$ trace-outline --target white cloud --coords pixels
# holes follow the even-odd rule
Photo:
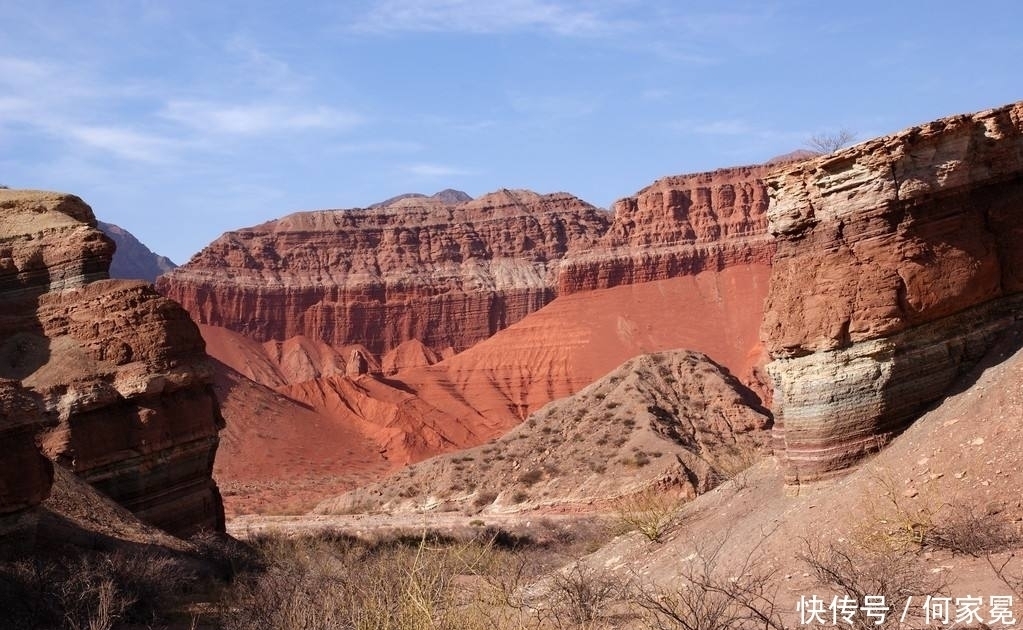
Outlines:
[[[285,131],[329,130],[348,130],[364,122],[363,118],[355,114],[324,106],[308,107],[261,103],[243,104],[216,103],[204,101],[171,101],[162,109],[161,116],[167,119],[203,132],[230,135],[250,136]]]
[[[589,35],[605,33],[614,27],[614,23],[599,12],[549,0],[506,0],[502,2],[481,2],[477,0],[382,0],[354,26],[356,30],[375,32],[405,31],[490,33],[532,29],[551,32],[561,35]]]
[[[113,126],[99,126],[67,124],[57,128],[62,135],[89,147],[102,150],[124,159],[151,162],[164,162],[183,145],[179,142],[157,135],[149,134],[128,128]]]

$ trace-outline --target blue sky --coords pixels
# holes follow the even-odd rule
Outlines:
[[[799,148],[810,135],[848,128],[864,139],[953,113],[977,110],[1023,99],[1023,4],[1014,0],[958,2],[691,1],[568,0],[379,0],[304,3],[159,1],[63,2],[0,0],[0,184],[74,192],[91,204],[100,218],[126,227],[154,249],[180,263],[225,230],[259,223],[297,210],[363,206],[400,193],[457,188],[476,196],[502,187],[571,192],[603,208],[665,175],[757,162]]]

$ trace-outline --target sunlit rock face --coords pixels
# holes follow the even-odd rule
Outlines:
[[[75,196],[33,191],[0,190],[0,321],[0,377],[17,383],[8,387],[23,402],[30,397],[47,427],[35,439],[49,458],[64,465],[145,520],[178,535],[202,529],[223,529],[223,511],[218,490],[210,475],[222,420],[211,386],[212,374],[199,332],[185,310],[144,283],[107,279],[114,244],[98,230],[90,207]],[[29,478],[46,478],[46,474],[34,468]]]
[[[815,159],[783,167],[767,178],[771,194],[769,221],[777,246],[761,337],[773,360],[768,366],[775,388],[776,430],[782,438],[790,484],[821,478],[844,470],[911,422],[923,407],[946,393],[952,381],[988,349],[1000,332],[1020,319],[1023,287],[1023,102],[970,115],[952,116]]]

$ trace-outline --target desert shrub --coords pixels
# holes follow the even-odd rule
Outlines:
[[[551,616],[555,626],[564,628],[566,620],[571,624],[584,626],[608,615],[615,603],[622,601],[628,590],[627,585],[614,574],[577,563],[569,569],[556,573],[552,580],[549,604],[551,608]]]
[[[497,497],[497,493],[491,492],[481,492],[473,499],[473,506],[478,509],[482,508],[493,503]]]
[[[873,478],[875,493],[866,503],[866,520],[855,534],[861,545],[879,551],[913,551],[924,547],[947,550],[957,554],[979,557],[1009,549],[1017,543],[1019,538],[1015,529],[999,514],[978,510],[967,502],[962,502],[953,497],[949,500],[935,489],[921,495],[907,496],[896,481],[888,477],[878,475]]]
[[[3,612],[3,622],[17,628],[57,628],[101,630],[117,627],[122,624],[149,624],[162,618],[177,600],[199,588],[201,580],[192,563],[183,558],[151,549],[141,549],[131,551],[83,552],[67,556],[42,556],[0,563],[0,608]]]
[[[801,558],[819,583],[860,602],[864,602],[866,596],[881,596],[892,611],[907,611],[904,623],[901,614],[890,614],[880,623],[865,615],[855,615],[852,620],[852,627],[860,629],[912,627],[924,613],[918,606],[907,606],[912,598],[921,600],[927,596],[940,596],[949,586],[941,573],[933,573],[913,551],[888,550],[883,552],[861,547],[852,542],[832,542],[825,544],[805,541]]]
[[[221,620],[224,630],[246,629],[353,628],[368,630],[472,630],[540,627],[541,606],[531,602],[522,588],[544,569],[536,554],[543,553],[533,540],[499,529],[485,528],[471,540],[461,541],[435,535],[404,536],[375,543],[362,542],[342,536],[318,535],[290,539],[279,536],[265,536],[255,543],[267,568],[233,584],[221,606]]]
[[[674,494],[652,488],[623,497],[614,503],[615,525],[620,532],[637,531],[652,542],[660,542],[664,536],[677,526],[680,522],[681,509],[684,502],[681,498]]]
[[[516,479],[527,486],[531,486],[540,481],[543,477],[543,471],[540,469],[531,469],[520,474]]]
[[[670,587],[643,585],[633,589],[631,599],[649,614],[652,628],[660,630],[678,629],[685,630],[744,630],[748,628],[758,628],[766,630],[784,630],[786,626],[780,612],[779,589],[775,574],[757,554],[756,547],[747,554],[738,566],[725,566],[721,559],[723,550],[730,545],[729,535],[725,534],[718,541],[706,541],[695,545],[695,551],[680,564],[676,586]]]

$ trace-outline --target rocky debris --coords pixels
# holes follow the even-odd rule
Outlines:
[[[1023,147],[1023,102],[969,115],[952,116],[825,156],[785,167],[766,179],[771,190],[770,230],[778,242],[761,336],[774,361],[767,367],[775,382],[776,429],[783,432],[788,483],[812,480],[844,470],[864,454],[877,449],[915,418],[924,406],[944,395],[957,375],[973,364],[1023,311]]]
[[[128,231],[114,224],[97,221],[97,227],[105,234],[114,241],[116,248],[110,265],[109,274],[111,278],[143,280],[150,283],[154,282],[158,276],[177,267],[169,258],[157,254],[153,252]]]
[[[682,350],[637,356],[572,396],[551,403],[501,438],[481,446],[434,458],[407,468],[382,481],[320,504],[318,513],[383,510],[401,512],[462,510],[468,513],[591,505],[658,486],[692,499],[753,462],[762,453],[771,419],[753,394],[705,355]]]
[[[54,193],[0,190],[0,299],[5,305],[0,320],[0,377],[16,381],[38,400],[49,424],[40,438],[44,454],[61,463],[148,522],[180,535],[202,529],[223,529],[223,509],[211,472],[222,420],[212,389],[212,375],[200,333],[183,309],[142,282],[107,280],[106,276],[114,246],[97,228],[91,209],[76,197]]]

